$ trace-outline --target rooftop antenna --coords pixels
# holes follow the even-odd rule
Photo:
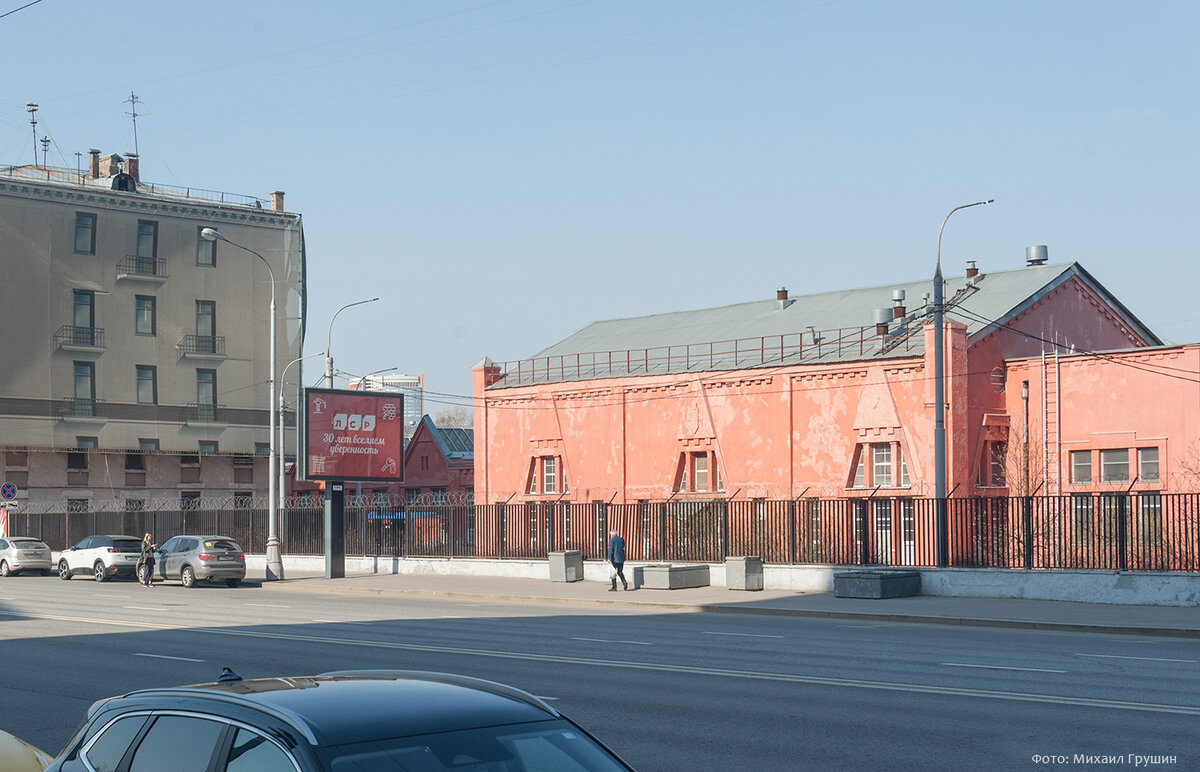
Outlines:
[[[39,140],[42,146],[43,158],[43,166],[46,170],[48,180],[50,176],[47,159],[48,148],[51,141],[48,136],[44,136]],[[36,149],[35,151],[35,167],[36,165]]]
[[[131,104],[131,111],[125,113],[131,116],[133,127],[135,154],[140,157],[140,152],[138,146],[138,142],[136,120],[138,116],[136,109],[136,105],[140,100],[138,96],[131,91],[130,97],[124,101]]]
[[[36,128],[37,122],[36,113],[39,107],[36,102],[27,102],[26,110],[30,113],[30,121],[32,128],[34,143],[34,166],[37,167],[37,140],[38,140]]]
[[[77,173],[78,181],[81,185],[83,181],[83,177],[81,169],[81,158],[82,154],[80,151],[76,151],[75,153],[77,160]]]

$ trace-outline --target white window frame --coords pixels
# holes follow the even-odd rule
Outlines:
[[[1092,484],[1093,478],[1092,450],[1081,450],[1079,451],[1070,451],[1071,469],[1071,480],[1072,484]],[[1082,461],[1086,461],[1086,477],[1082,477],[1079,472],[1084,465],[1078,462]]]
[[[1137,448],[1138,482],[1159,482],[1161,474],[1160,469],[1160,455],[1158,446],[1148,447]],[[1151,473],[1147,470],[1152,466],[1153,470]]]
[[[874,443],[869,446],[870,450],[872,477],[872,486],[877,487],[893,487],[892,448],[891,443]]]
[[[1130,483],[1129,469],[1129,448],[1112,448],[1100,450],[1101,483]],[[1110,472],[1110,468],[1115,471],[1120,469],[1121,464],[1111,457],[1123,454],[1124,458],[1123,466],[1124,470],[1123,475],[1113,476]]]

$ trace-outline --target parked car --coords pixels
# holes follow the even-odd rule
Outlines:
[[[227,670],[216,683],[138,691],[94,703],[81,726],[48,770],[74,772],[95,769],[194,769],[267,772],[430,770],[464,769],[513,772],[531,770],[626,772],[631,768],[584,730],[539,699],[511,687],[463,676],[409,671],[343,671],[314,676],[244,680]]]
[[[53,565],[50,547],[39,540],[29,537],[15,537],[0,538],[0,578],[28,571],[38,571],[45,576],[50,575]]]
[[[61,552],[58,564],[58,574],[61,579],[68,580],[77,574],[90,574],[100,583],[114,576],[131,577],[135,576],[136,568],[141,556],[140,538],[126,535],[93,535],[83,539],[75,545]]]
[[[4,731],[0,731],[0,770],[7,772],[42,772],[52,761],[52,757],[39,749]]]
[[[238,543],[228,537],[216,535],[182,535],[173,537],[163,544],[155,554],[156,563],[155,574],[158,579],[179,579],[184,587],[191,588],[199,581],[212,580],[223,580],[229,587],[236,587],[246,575],[245,555]]]

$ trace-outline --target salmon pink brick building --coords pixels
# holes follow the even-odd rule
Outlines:
[[[781,288],[773,298],[718,307],[592,322],[527,359],[499,364],[485,358],[475,368],[475,500],[481,504],[551,502],[624,504],[722,499],[795,500],[805,498],[904,500],[933,496],[934,358],[930,279],[794,297]],[[969,263],[965,274],[946,279],[945,333],[947,488],[953,497],[1092,494],[1127,488],[1165,493],[1184,484],[1200,433],[1200,356],[1195,347],[1168,347],[1078,262],[1046,264],[1044,248],[1031,248],[1024,266],[985,271]]]

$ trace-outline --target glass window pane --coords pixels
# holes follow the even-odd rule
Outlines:
[[[708,481],[709,465],[708,455],[704,453],[700,453],[694,455],[694,489],[701,492],[708,491],[709,487]]]
[[[80,213],[76,214],[75,230],[75,241],[74,252],[94,255],[96,217],[94,215]]]
[[[153,367],[149,367],[137,366],[137,398],[139,404],[156,404],[155,372]]]
[[[556,493],[556,461],[555,457],[545,457],[543,460],[543,493]]]
[[[215,265],[215,261],[216,241],[210,241],[205,239],[200,235],[204,227],[197,226],[197,265],[206,266],[211,266]]]
[[[1070,453],[1071,461],[1071,478],[1073,483],[1078,484],[1086,484],[1092,482],[1091,465],[1091,451],[1073,451]]]
[[[233,741],[225,768],[225,772],[294,772],[295,768],[289,758],[280,748],[264,737],[244,729],[239,729]]]
[[[1106,483],[1129,482],[1129,449],[1109,449],[1101,451],[1101,481]]]
[[[137,296],[136,301],[136,312],[135,333],[142,335],[154,335],[156,331],[155,326],[155,298],[151,296]]]
[[[1159,453],[1158,448],[1141,448],[1137,450],[1138,458],[1138,479],[1142,482],[1157,482],[1159,479]]]
[[[75,291],[74,296],[74,326],[89,328],[94,326],[94,296],[91,292],[85,291]]]
[[[207,772],[225,725],[217,722],[182,716],[159,716],[136,749],[128,772],[161,772],[166,769],[175,772]]]
[[[138,226],[136,252],[136,256],[141,257],[157,257],[157,223],[146,221],[139,221]]]
[[[890,487],[892,482],[891,444],[873,444],[872,448],[873,462],[873,484],[877,486]]]
[[[98,772],[115,772],[125,753],[146,721],[147,716],[132,716],[119,719],[108,726],[91,744],[84,753],[88,762]]]

